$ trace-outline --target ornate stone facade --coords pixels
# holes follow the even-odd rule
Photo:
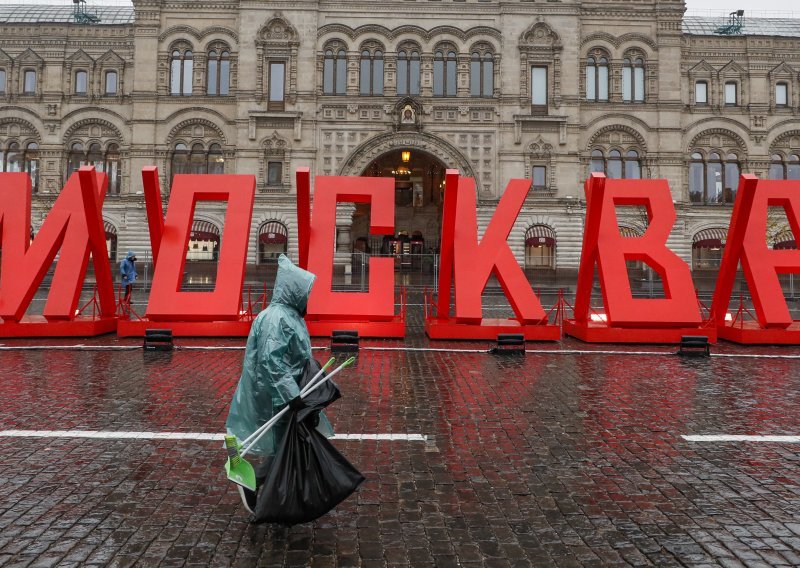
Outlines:
[[[7,14],[0,22],[0,169],[28,169],[37,177],[33,224],[36,229],[71,169],[87,161],[109,169],[118,183],[103,209],[108,225],[116,230],[119,249],[135,248],[144,257],[149,247],[142,198],[141,167],[157,164],[165,195],[175,170],[256,174],[258,193],[252,233],[255,243],[261,225],[276,220],[288,226],[288,252],[296,252],[293,170],[308,165],[314,174],[361,175],[374,158],[405,147],[419,151],[476,178],[480,201],[479,222],[485,226],[509,178],[529,177],[538,179],[510,240],[522,264],[526,259],[525,239],[531,225],[546,225],[556,239],[553,267],[575,269],[581,249],[584,180],[592,169],[669,179],[679,217],[669,245],[690,261],[694,236],[703,228],[726,227],[732,207],[710,180],[718,157],[727,194],[735,170],[767,177],[780,157],[787,172],[793,155],[800,155],[800,36],[769,36],[745,27],[745,35],[721,36],[686,27],[683,1],[522,1],[354,2],[350,3],[156,0],[134,0],[129,16],[91,26],[48,20],[22,22]],[[350,243],[348,208],[339,218],[340,243]],[[225,208],[205,207],[204,218],[221,227]],[[623,222],[638,227],[641,214],[632,211]],[[691,172],[705,172],[699,194]]]

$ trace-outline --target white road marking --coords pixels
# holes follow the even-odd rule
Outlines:
[[[692,442],[761,442],[784,443],[800,443],[800,436],[790,435],[681,435],[684,440]]]
[[[601,355],[656,356],[675,356],[675,350],[653,351],[582,350],[578,349],[526,349],[526,353],[536,355]],[[0,344],[0,351],[33,350],[114,351],[141,351],[142,347],[138,345],[46,345],[12,346]],[[360,346],[361,351],[463,353],[490,353],[489,349],[443,348],[429,347],[400,347],[378,346]],[[735,359],[777,359],[800,360],[800,354],[762,354],[726,353],[711,353],[711,357]],[[204,351],[244,351],[246,346],[226,346],[176,345],[174,350],[179,351],[199,350]],[[328,350],[329,346],[312,346],[313,351],[323,351]]]
[[[110,439],[157,440],[161,439],[178,440],[223,441],[225,436],[221,433],[177,432],[148,432],[126,431],[98,431],[76,430],[0,430],[0,437],[51,438],[69,438]],[[392,441],[427,441],[428,436],[421,434],[377,433],[375,434],[336,434],[332,439],[337,440],[354,440],[358,441],[369,440]]]

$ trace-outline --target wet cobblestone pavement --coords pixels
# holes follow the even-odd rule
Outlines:
[[[222,472],[224,453],[218,441],[0,437],[0,566],[142,565],[283,566],[608,566],[645,565],[800,566],[800,443],[695,443],[682,440],[681,434],[800,434],[800,359],[724,357],[685,360],[670,354],[674,347],[644,348],[655,355],[556,352],[561,349],[603,350],[568,340],[528,348],[557,351],[504,358],[484,353],[404,350],[429,343],[417,334],[405,342],[365,342],[398,350],[361,350],[355,369],[339,377],[344,397],[327,412],[339,434],[397,433],[426,435],[427,441],[336,440],[335,444],[369,479],[355,495],[315,523],[291,527],[249,525],[238,496]],[[5,342],[5,346],[60,344],[135,347],[130,350],[0,350],[0,429],[221,432],[240,369],[243,340],[177,340],[183,348],[169,354],[142,353],[139,342],[106,337],[94,340]],[[721,343],[715,354],[800,355],[800,349],[744,349]],[[434,348],[485,349],[487,344],[435,344]],[[227,347],[220,350],[191,349],[197,345]],[[322,348],[314,353],[323,360],[329,353]]]

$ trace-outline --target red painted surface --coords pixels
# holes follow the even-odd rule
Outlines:
[[[709,325],[698,327],[665,327],[633,328],[613,327],[601,322],[591,322],[580,323],[573,320],[564,320],[563,325],[563,333],[589,343],[655,344],[679,344],[682,336],[707,336],[710,343],[716,343],[718,336],[717,329]]]
[[[117,328],[117,336],[122,337],[144,337],[146,329],[171,329],[174,337],[247,337],[252,324],[251,320],[233,321],[164,321],[130,320],[120,319]]]
[[[41,316],[33,316],[24,316],[19,322],[5,321],[0,325],[0,337],[6,338],[39,337],[43,338],[52,337],[92,337],[117,331],[117,317],[102,317],[76,316],[70,320],[48,320]]]
[[[725,316],[729,307],[737,267],[740,262],[751,294],[758,325],[762,330],[778,332],[794,327],[793,339],[780,339],[780,333],[769,333],[764,336],[772,338],[769,343],[798,343],[797,322],[792,319],[778,278],[779,274],[800,273],[800,250],[770,250],[766,242],[768,210],[770,206],[783,207],[796,241],[800,231],[800,182],[792,181],[759,180],[751,174],[746,174],[741,177],[711,310],[716,322],[723,322],[722,327],[740,327],[737,323],[725,324]],[[750,343],[758,335],[754,326],[748,326],[747,333],[742,328],[738,331],[725,331],[726,336]]]
[[[524,325],[514,320],[505,319],[483,318],[479,324],[461,324],[454,318],[428,318],[425,323],[425,331],[430,339],[439,340],[496,340],[499,334],[523,334],[526,341],[557,341],[561,339],[561,328],[556,325]]]
[[[106,317],[113,317],[115,310],[114,293],[106,247],[101,209],[106,192],[107,176],[89,167],[71,176],[65,185],[35,238],[30,245],[31,182],[27,173],[0,173],[0,182],[3,198],[0,202],[0,222],[2,226],[2,263],[0,267],[0,313],[5,325],[11,322],[21,322],[13,327],[21,337],[26,335],[23,317],[53,260],[59,254],[43,315],[48,322],[70,322],[74,319],[91,252],[96,272],[101,314]],[[81,176],[86,183],[82,187]]]
[[[197,175],[181,174],[174,177],[167,215],[160,244],[159,261],[155,267],[146,316],[153,321],[192,321],[197,322],[234,321],[239,319],[247,252],[255,193],[255,177],[250,175]],[[219,256],[215,289],[210,292],[180,291],[195,208],[198,201],[228,201]]]
[[[146,209],[153,261],[154,266],[158,261],[160,247],[164,226],[164,221],[163,210],[160,186],[158,178],[158,169],[154,166],[150,166],[142,168],[142,176]]]
[[[443,210],[442,231],[440,242],[440,264],[438,290],[438,313],[447,316],[450,310],[451,294],[451,288],[453,272],[454,238],[455,234],[459,178],[458,170],[447,170],[445,180],[445,190]]]
[[[315,189],[309,239],[308,270],[316,275],[309,302],[307,319],[311,321],[324,320],[359,322],[393,321],[395,317],[394,302],[394,258],[374,258],[369,259],[369,279],[367,292],[335,292],[332,288],[336,227],[336,207],[338,202],[371,203],[370,234],[394,234],[394,179],[387,178],[316,176]]]
[[[582,323],[589,321],[589,306],[595,263],[597,267],[609,327],[693,327],[701,324],[701,318],[690,270],[687,264],[666,247],[666,243],[675,221],[676,216],[667,180],[607,180],[603,174],[593,173],[586,183],[587,208],[585,228],[575,307],[575,321]],[[658,273],[663,282],[665,298],[633,298],[625,261],[643,261]],[[647,210],[649,225],[641,237],[623,237],[620,233],[615,206],[644,206]]]
[[[717,331],[719,338],[742,344],[757,345],[800,345],[800,322],[796,321],[785,328],[763,328],[758,321],[738,322],[718,327]]]
[[[495,339],[500,333],[521,333],[529,340],[559,340],[561,333],[559,327],[548,325],[547,316],[508,244],[507,240],[521,209],[530,187],[530,180],[510,180],[496,211],[479,241],[477,227],[477,210],[475,181],[471,178],[459,178],[457,171],[448,169],[446,176],[445,198],[440,256],[439,296],[436,305],[437,315],[426,317],[426,332],[431,339],[447,339],[472,340]],[[496,276],[515,314],[517,319],[492,319],[483,317],[482,295],[492,274]],[[450,317],[450,287],[453,279],[455,294],[455,315]]]
[[[586,183],[587,211],[574,310],[574,320],[564,321],[564,333],[588,342],[638,343],[679,343],[681,335],[705,335],[715,341],[715,330],[703,324],[688,264],[667,248],[666,243],[676,218],[667,180],[607,180],[603,174],[593,173]],[[660,275],[666,298],[633,298],[625,261],[643,261]],[[645,206],[650,223],[642,237],[622,237],[616,215],[616,206]],[[606,321],[591,321],[590,302],[595,265],[598,271]]]
[[[482,294],[492,274],[496,276],[519,322],[523,324],[533,324],[546,323],[546,316],[529,282],[508,244],[507,239],[521,209],[531,184],[531,180],[511,180],[506,188],[494,214],[480,241],[478,240],[476,190],[474,178],[461,178],[459,182],[453,247],[454,251],[455,318],[458,323],[480,324],[482,320]]]

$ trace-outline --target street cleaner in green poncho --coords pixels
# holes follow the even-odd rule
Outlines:
[[[233,398],[226,426],[229,434],[243,440],[287,405],[302,406],[298,381],[312,355],[309,333],[304,320],[308,299],[316,276],[296,266],[283,254],[278,259],[278,269],[271,303],[254,320],[248,337],[241,376]],[[261,484],[266,477],[270,459],[275,453],[286,427],[287,416],[257,442],[250,455],[261,458],[261,463],[256,469],[257,485]],[[328,438],[333,435],[332,427],[324,414],[320,414],[317,430]],[[255,508],[257,493],[244,488],[243,493],[244,505],[250,513]]]

